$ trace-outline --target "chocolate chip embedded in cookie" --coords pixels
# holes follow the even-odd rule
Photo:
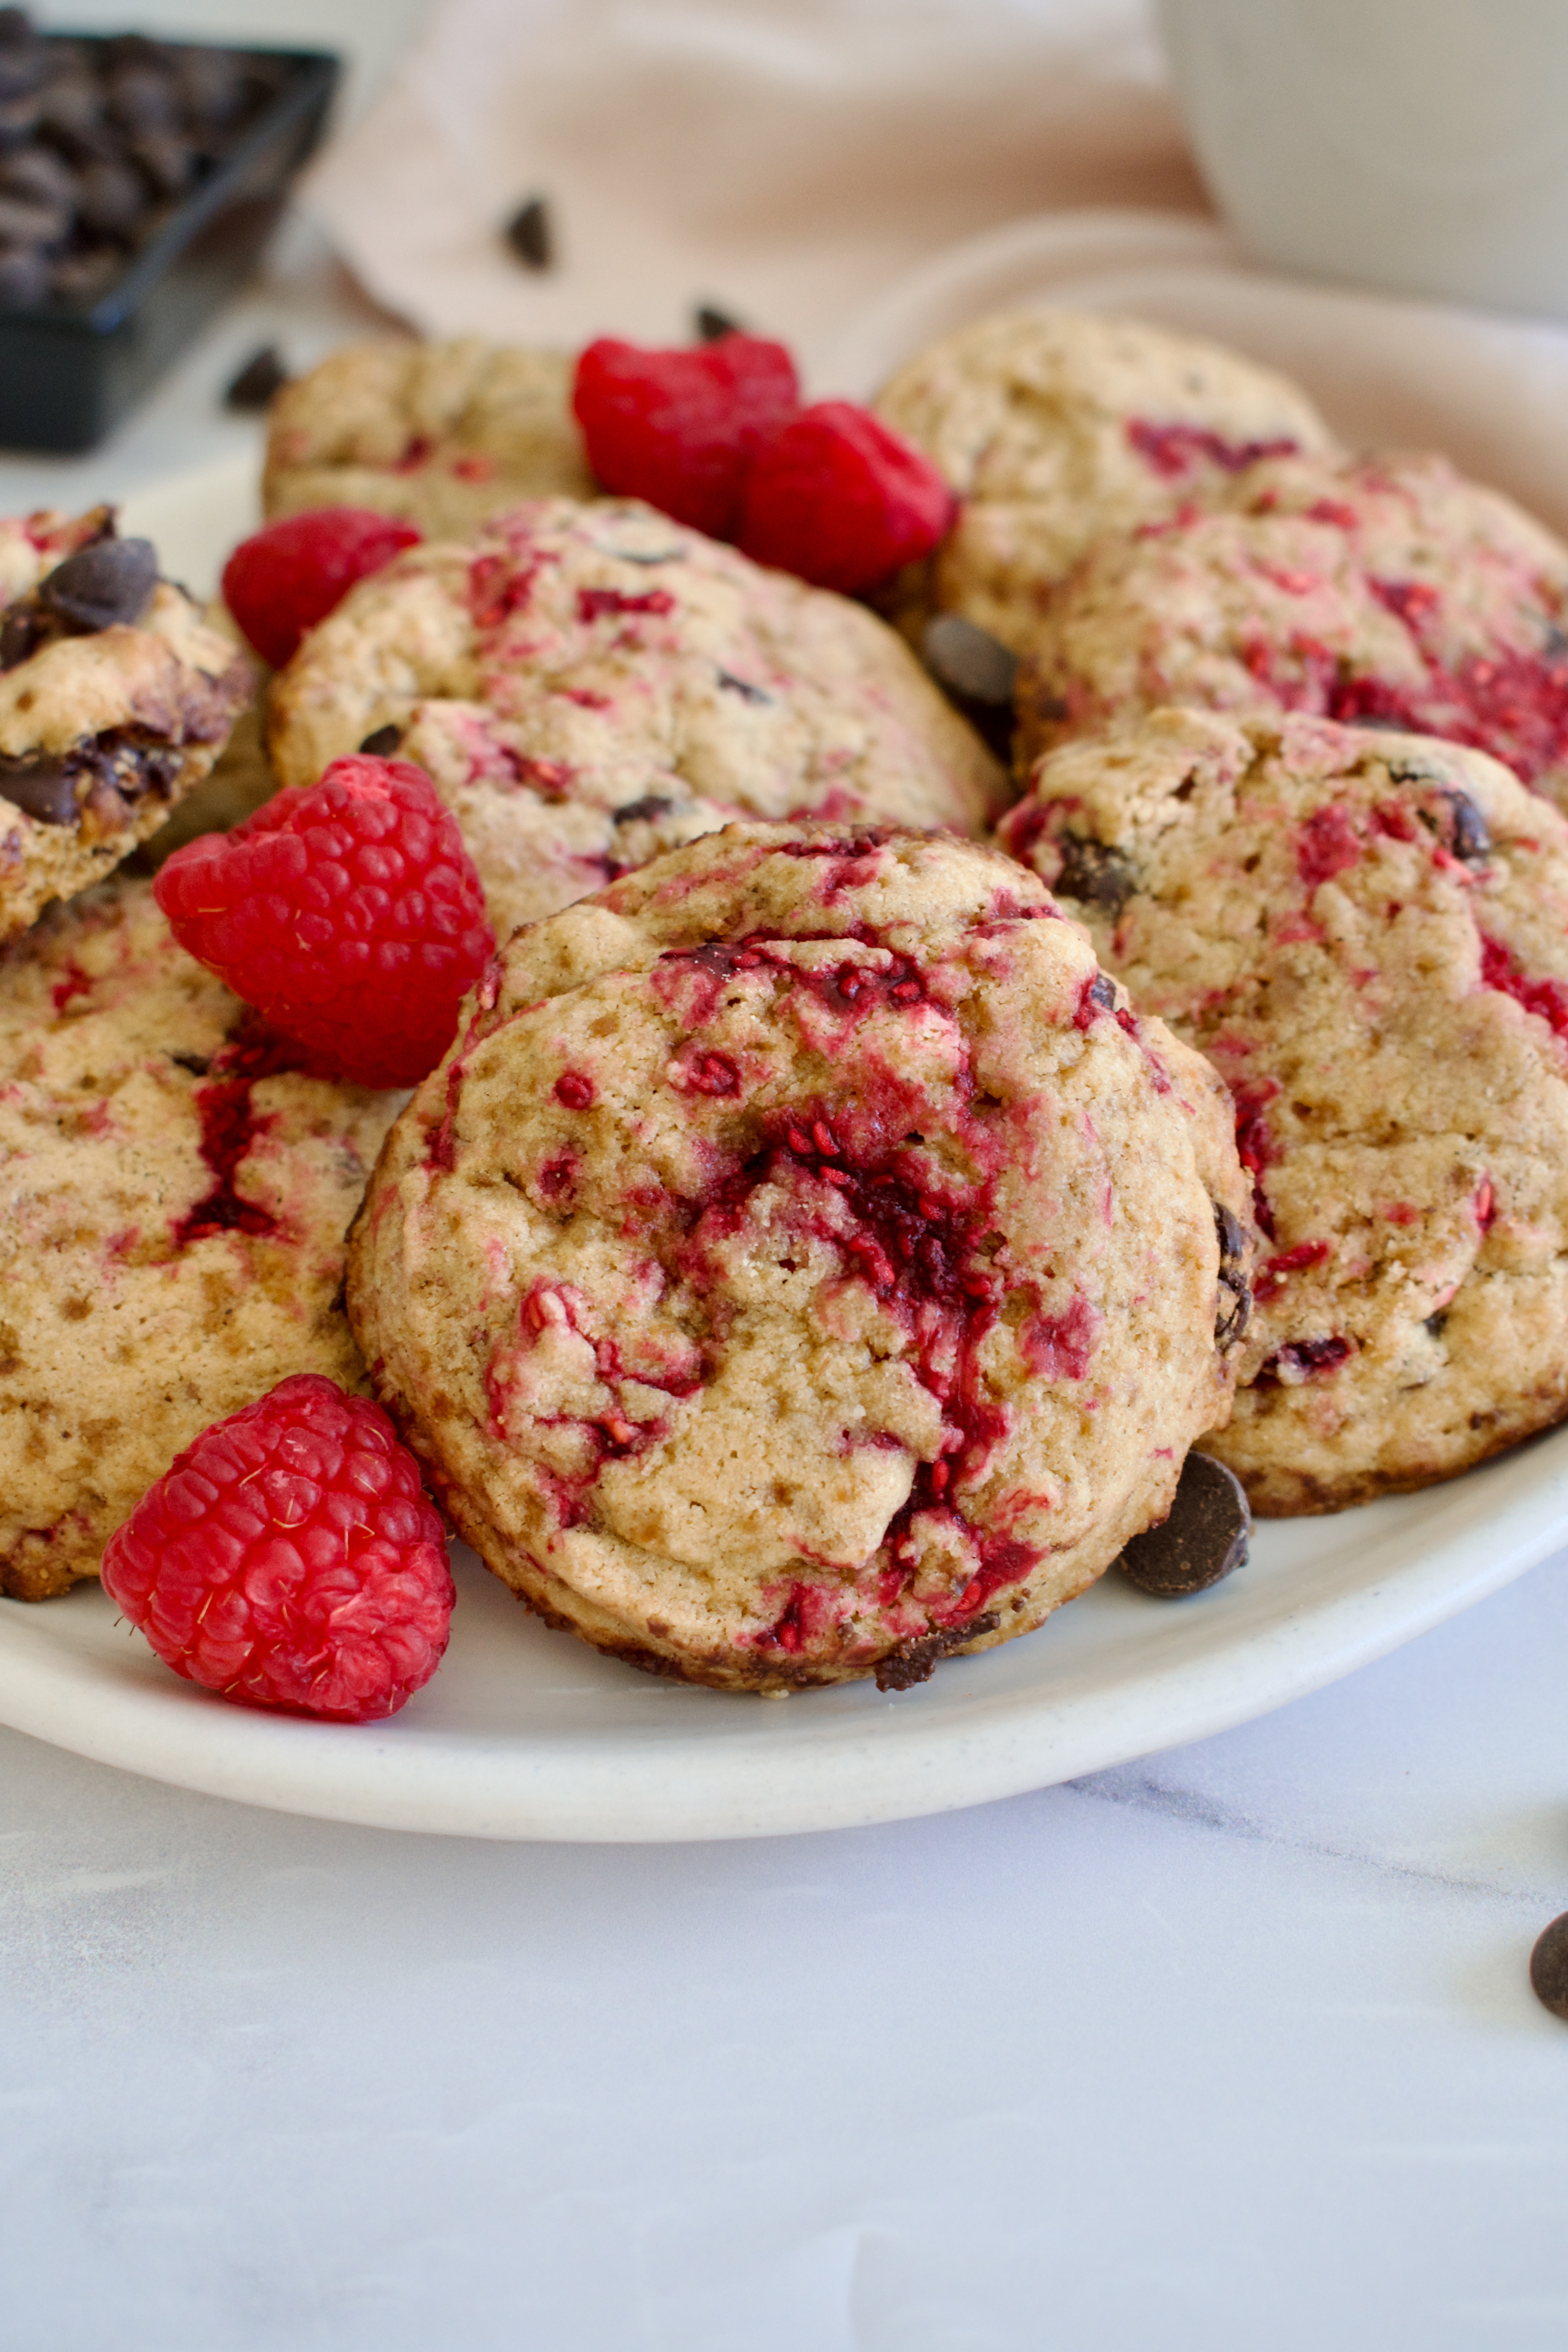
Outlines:
[[[573,362],[563,354],[493,345],[470,338],[430,344],[382,342],[348,345],[279,392],[270,408],[263,500],[268,520],[321,506],[352,506],[400,517],[416,524],[426,538],[465,537],[494,514],[527,497],[592,497],[594,487],[570,405]]]
[[[869,1675],[903,1688],[950,1651],[986,1648],[1027,1630],[1094,1579],[1168,1503],[1190,1441],[1226,1414],[1230,1388],[1215,1200],[1236,1219],[1246,1197],[1223,1090],[1203,1061],[1131,1009],[1037,881],[995,853],[952,837],[739,824],[656,862],[509,941],[479,993],[470,1023],[390,1137],[351,1245],[350,1312],[379,1388],[463,1534],[540,1613],[638,1666],[723,1688],[772,1690]]]
[[[1103,538],[1049,601],[1018,686],[1019,750],[1025,759],[1064,740],[1163,705],[1302,711],[1349,723],[1436,734],[1490,753],[1537,790],[1568,806],[1568,550],[1504,497],[1466,480],[1438,457],[1398,456],[1339,464],[1300,457],[1255,465],[1208,504],[1155,529]]]
[[[1002,833],[1082,918],[1136,1003],[1206,1054],[1229,1083],[1263,1245],[1232,1421],[1204,1445],[1243,1477],[1255,1507],[1268,1514],[1329,1510],[1456,1474],[1568,1413],[1568,823],[1485,755],[1436,740],[1302,719],[1172,711],[1058,751],[1045,761]],[[1107,900],[1081,882],[1113,864],[1126,884]]]
[[[353,1386],[362,1370],[340,1304],[344,1231],[398,1099],[304,1076],[250,1027],[239,1001],[174,944],[148,886],[118,877],[44,918],[0,955],[0,1593],[41,1600],[96,1573],[104,1541],[177,1454],[205,1428],[295,1371],[318,1371]]]
[[[929,586],[934,607],[961,614],[1020,653],[1029,647],[1045,598],[1099,534],[1165,519],[1184,504],[1201,502],[1261,456],[1292,448],[1331,453],[1335,442],[1305,394],[1279,375],[1215,345],[1131,320],[1092,314],[1046,312],[990,318],[954,331],[909,361],[878,397],[877,412],[933,460],[963,503],[955,527],[936,559]]]
[[[0,526],[0,585],[9,592],[0,620],[0,939],[26,928],[50,899],[69,897],[100,879],[159,827],[211,768],[250,688],[250,666],[179,588],[158,579],[154,551],[145,540],[115,538],[110,511],[99,509],[71,524],[46,515]]]
[[[514,508],[468,544],[413,548],[353,590],[273,683],[269,750],[284,783],[313,783],[330,762],[395,726],[399,755],[423,765],[458,819],[500,934],[560,908],[646,856],[712,830],[738,813],[774,819],[805,814],[980,831],[1007,798],[1004,773],[892,631],[858,604],[769,570],[635,501],[547,501]]]

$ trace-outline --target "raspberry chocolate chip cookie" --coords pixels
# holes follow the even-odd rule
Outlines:
[[[250,688],[250,666],[178,587],[158,578],[154,552],[146,540],[115,538],[111,513],[100,509],[72,524],[48,515],[0,528],[0,585],[12,591],[0,614],[0,939],[25,929],[49,900],[71,896],[100,879],[158,827],[211,769]]]
[[[0,957],[0,1591],[41,1600],[96,1573],[103,1544],[151,1485],[208,1423],[250,1402],[289,1373],[315,1370],[353,1385],[363,1372],[340,1303],[344,1232],[398,1099],[306,1076],[249,1024],[243,1005],[174,942],[148,885],[118,877],[45,917]]]
[[[489,345],[476,338],[428,344],[382,342],[346,346],[280,392],[270,405],[263,499],[268,520],[315,508],[349,506],[405,518],[428,537],[465,537],[490,516],[527,497],[592,497],[594,487],[570,404],[573,362],[557,353]]]
[[[393,1129],[351,1244],[350,1312],[377,1386],[459,1528],[494,1570],[552,1622],[643,1668],[719,1687],[770,1691],[876,1675],[885,1688],[921,1679],[943,1652],[985,1648],[1029,1629],[1105,1570],[1129,1537],[1165,1513],[1189,1443],[1228,1411],[1230,1346],[1244,1318],[1243,1181],[1223,1090],[1203,1060],[1130,1007],[1035,877],[992,851],[952,837],[734,824],[511,939],[479,992],[468,1025]]]
[[[1503,496],[1467,481],[1438,456],[1390,456],[1342,464],[1291,458],[1255,466],[1207,510],[1100,541],[1051,600],[1018,685],[1021,744],[1026,757],[1072,735],[1166,704],[1302,711],[1345,722],[1431,733],[1491,753],[1538,791],[1568,803],[1568,550]]]
[[[1202,501],[1261,457],[1295,449],[1330,454],[1335,442],[1307,396],[1296,385],[1225,349],[1131,320],[1090,314],[1047,313],[989,318],[940,340],[906,364],[878,397],[880,416],[933,460],[963,503],[957,522],[936,561],[930,593],[935,609],[957,612],[1020,653],[1029,649],[1045,596],[1100,534],[1167,518],[1184,505]]]
[[[468,544],[415,547],[356,587],[309,638],[272,688],[268,745],[284,783],[313,783],[330,761],[366,744],[420,763],[458,819],[499,934],[556,910],[626,869],[744,814],[771,819],[818,815],[979,832],[1007,798],[1004,773],[890,629],[858,604],[773,572],[638,503],[552,501],[517,507]]]
[[[1568,822],[1486,756],[1447,743],[1304,719],[1170,711],[1049,756],[1003,834],[1089,925],[1103,960],[1144,1007],[1207,1055],[1230,1084],[1264,1246],[1233,1418],[1205,1447],[1236,1470],[1264,1513],[1325,1511],[1456,1474],[1568,1413]]]

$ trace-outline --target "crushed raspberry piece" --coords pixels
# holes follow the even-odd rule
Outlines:
[[[1568,1036],[1568,985],[1552,976],[1532,977],[1522,971],[1502,942],[1489,935],[1481,936],[1481,978],[1484,985],[1510,996],[1525,1010],[1546,1022],[1558,1037]]]
[[[329,615],[357,582],[384,566],[402,550],[419,541],[422,534],[406,521],[353,507],[333,507],[287,517],[264,528],[233,551],[222,575],[223,595],[233,618],[252,647],[272,668],[283,667],[308,632]]]
[[[593,471],[605,490],[640,497],[677,520],[721,539],[734,536],[744,471],[763,439],[799,408],[799,385],[793,361],[784,344],[735,332],[695,349],[647,350],[607,337],[588,344],[578,362],[572,401]]]
[[[1283,436],[1237,443],[1228,442],[1211,430],[1184,423],[1160,423],[1135,417],[1125,427],[1127,442],[1156,473],[1166,478],[1179,478],[1205,462],[1233,475],[1261,460],[1293,454],[1300,446],[1293,437]]]
[[[455,822],[422,771],[409,763],[361,755],[333,762],[317,786],[285,790],[228,834],[203,836],[174,854],[156,877],[155,896],[180,943],[282,1033],[302,1045],[314,1072],[371,1087],[414,1086],[435,1066],[453,1035],[462,996],[479,977],[493,950],[481,886]]]
[[[753,462],[744,482],[738,544],[754,561],[793,572],[816,584],[850,593],[869,588],[934,549],[951,526],[955,501],[945,481],[930,461],[869,413],[844,401],[827,401],[808,408],[777,431]]]
[[[423,1493],[418,1466],[380,1407],[317,1375],[297,1375],[203,1433],[169,1468],[111,1539],[101,1565],[105,1590],[176,1674],[245,1705],[353,1723],[395,1714],[432,1676],[447,1647],[455,1593],[440,1520]]]

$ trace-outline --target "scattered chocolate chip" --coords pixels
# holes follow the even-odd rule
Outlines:
[[[169,1057],[174,1065],[195,1076],[205,1077],[211,1068],[211,1057],[197,1054],[175,1053]]]
[[[1100,907],[1115,918],[1138,887],[1132,865],[1121,851],[1089,837],[1065,831],[1057,840],[1063,865],[1053,887],[1058,894]]]
[[[904,1691],[930,1678],[938,1661],[954,1648],[995,1630],[999,1621],[994,1613],[973,1619],[963,1625],[907,1641],[883,1657],[875,1669],[876,1686],[883,1694]]]
[[[402,741],[402,730],[395,723],[387,723],[369,732],[358,747],[360,754],[374,757],[389,757],[397,751]]]
[[[696,341],[705,344],[716,341],[730,334],[745,331],[740,320],[719,307],[708,304],[698,304],[692,313]]]
[[[1220,1249],[1218,1281],[1221,1295],[1216,1303],[1215,1335],[1216,1348],[1228,1349],[1244,1336],[1251,1316],[1252,1292],[1246,1270],[1246,1232],[1240,1222],[1225,1204],[1215,1202],[1214,1211]]]
[[[749,705],[759,706],[770,706],[774,699],[766,690],[720,667],[717,672],[718,683],[721,690],[734,693]]]
[[[1160,1599],[1182,1597],[1205,1590],[1242,1566],[1248,1557],[1251,1514],[1242,1486],[1228,1468],[1202,1453],[1191,1452],[1185,1459],[1169,1517],[1130,1540],[1117,1563],[1125,1576],[1142,1592]]]
[[[157,558],[152,543],[143,538],[105,540],[81,549],[60,563],[37,585],[40,603],[89,634],[117,625],[133,625],[143,614],[158,583]]]
[[[1441,796],[1451,816],[1450,836],[1447,844],[1452,855],[1467,865],[1480,866],[1488,862],[1491,847],[1489,833],[1482,814],[1469,795],[1457,788],[1447,788]]]
[[[19,308],[40,303],[48,292],[53,272],[47,257],[42,250],[20,248],[0,253],[0,307]]]
[[[98,235],[128,237],[141,221],[148,207],[148,191],[141,176],[132,167],[117,160],[89,163],[82,172],[78,204],[78,216],[83,226]]]
[[[1433,1339],[1440,1338],[1449,1318],[1449,1310],[1445,1308],[1436,1311],[1424,1319],[1423,1327]]]
[[[29,657],[47,633],[47,625],[34,597],[14,601],[0,618],[0,671],[10,671]]]
[[[1089,985],[1088,992],[1089,1000],[1102,1012],[1110,1013],[1116,1011],[1117,1000],[1115,982],[1102,971],[1098,971]]]
[[[641,822],[654,822],[668,814],[674,804],[668,796],[650,794],[617,808],[613,814],[613,823],[617,826]]]
[[[555,261],[553,229],[548,205],[544,197],[536,195],[527,199],[507,222],[503,233],[504,240],[522,265],[540,273],[550,269]]]
[[[258,413],[266,410],[275,394],[290,380],[277,345],[268,343],[258,348],[226,385],[223,397],[226,408],[243,413]]]
[[[939,614],[926,624],[921,635],[921,656],[928,669],[942,686],[963,700],[1011,709],[1019,659],[1007,646],[961,614]]]
[[[1555,2016],[1568,2022],[1568,1912],[1556,1917],[1541,1935],[1532,1949],[1530,1967],[1531,1985],[1540,2001]]]
[[[58,825],[75,824],[79,813],[79,782],[84,772],[68,760],[40,754],[30,757],[14,758],[0,757],[0,796],[38,822]]]

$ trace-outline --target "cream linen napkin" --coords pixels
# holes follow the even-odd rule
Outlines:
[[[373,294],[424,331],[573,345],[602,331],[646,340],[687,340],[693,302],[707,301],[795,343],[806,364],[859,303],[921,257],[992,224],[1051,206],[1106,204],[1203,206],[1142,0],[443,0],[367,119],[330,150],[310,182],[305,203]],[[510,254],[498,231],[521,199],[547,197],[559,256],[550,274],[530,274]]]

